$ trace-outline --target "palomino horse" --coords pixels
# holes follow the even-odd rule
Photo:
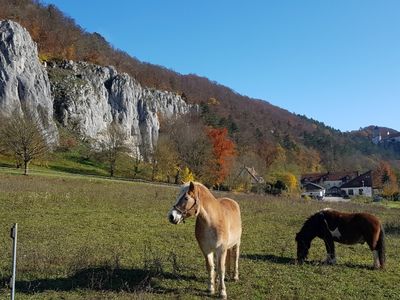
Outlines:
[[[385,250],[384,233],[382,225],[378,218],[373,215],[366,213],[346,213],[326,208],[309,217],[305,222],[299,233],[296,234],[297,250],[297,260],[299,264],[303,263],[307,256],[312,241],[316,236],[324,240],[327,253],[327,258],[324,263],[332,264],[336,263],[334,242],[345,244],[367,243],[374,256],[374,268],[384,267],[385,261]]]
[[[229,266],[231,253],[234,258],[234,279],[236,282],[239,278],[238,266],[239,252],[242,231],[240,210],[239,205],[234,200],[227,198],[216,199],[206,187],[199,183],[190,182],[182,187],[175,204],[171,209],[168,214],[169,221],[174,224],[179,224],[186,218],[192,216],[196,216],[195,235],[206,262],[206,267],[209,274],[209,293],[214,295],[215,287],[214,252],[216,255],[216,260],[219,282],[220,297],[227,298],[224,280],[225,276],[225,264],[227,260]]]

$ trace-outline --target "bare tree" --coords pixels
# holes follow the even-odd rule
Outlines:
[[[112,122],[113,123],[109,124],[105,132],[105,138],[101,145],[101,153],[109,165],[109,169],[110,177],[114,176],[116,166],[116,162],[119,155],[128,151],[126,144],[126,135],[122,128],[116,123]]]
[[[187,167],[199,178],[205,181],[209,181],[212,159],[213,156],[211,143],[205,132],[204,126],[199,118],[195,115],[185,115],[165,125],[164,130],[165,135],[168,137],[179,158],[179,163],[180,169]]]
[[[28,175],[30,162],[42,156],[50,150],[45,140],[45,134],[40,127],[38,118],[35,117],[28,113],[23,114],[16,112],[10,117],[2,117],[1,121],[0,132],[1,150],[4,152],[15,156],[16,160],[22,162],[24,166],[24,175]]]

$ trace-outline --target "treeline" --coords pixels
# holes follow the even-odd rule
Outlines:
[[[220,130],[234,145],[234,157],[231,168],[239,170],[245,166],[254,167],[261,176],[275,180],[287,173],[296,176],[306,172],[352,169],[361,171],[373,168],[382,159],[399,159],[400,153],[394,149],[383,149],[372,144],[369,136],[350,133],[343,133],[307,117],[296,115],[272,105],[267,102],[242,96],[230,89],[206,78],[192,74],[182,75],[163,67],[141,62],[123,51],[113,48],[99,33],[88,33],[53,5],[45,5],[33,0],[0,0],[0,19],[12,19],[26,27],[38,45],[41,60],[68,59],[86,61],[101,65],[113,65],[121,72],[125,72],[136,78],[142,85],[179,93],[190,103],[200,104],[202,129],[200,131],[207,136],[207,130]],[[189,169],[198,176],[206,178],[211,176],[202,174],[197,164]],[[161,129],[166,132],[167,124]],[[162,131],[160,142],[163,142]],[[199,128],[191,128],[192,132]],[[158,166],[158,171],[163,168]],[[157,172],[153,172],[155,177]]]

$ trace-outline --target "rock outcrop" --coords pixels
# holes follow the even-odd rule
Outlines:
[[[61,62],[48,62],[47,68],[54,98],[55,117],[62,125],[78,131],[83,135],[92,139],[96,145],[105,139],[105,132],[109,124],[114,120],[122,129],[127,137],[127,144],[134,154],[141,154],[145,151],[152,151],[157,142],[160,125],[159,116],[167,118],[188,112],[191,108],[179,95],[169,92],[163,92],[142,87],[137,81],[126,74],[120,74],[112,67],[103,67],[83,62],[63,61]]]
[[[174,93],[156,90],[143,87],[134,79],[124,73],[118,73],[114,67],[104,67],[84,62],[63,61],[53,62],[48,62],[43,65],[39,61],[37,48],[27,31],[18,24],[11,21],[0,21],[0,112],[10,115],[16,110],[21,112],[25,109],[40,118],[42,128],[47,134],[49,143],[56,144],[58,139],[57,129],[53,117],[63,126],[79,132],[84,137],[90,138],[96,148],[106,137],[105,133],[109,124],[116,122],[122,129],[127,137],[127,144],[133,155],[143,156],[145,150],[151,152],[157,142],[160,125],[160,117],[169,118],[181,114],[187,113],[191,108],[182,97]]]
[[[58,143],[58,133],[57,128],[53,119],[53,101],[50,89],[50,85],[46,70],[39,61],[37,48],[35,43],[31,38],[27,30],[14,21],[0,21],[0,112],[7,116],[12,116],[13,113],[27,113],[39,119],[40,125],[46,137],[48,144],[53,145]]]

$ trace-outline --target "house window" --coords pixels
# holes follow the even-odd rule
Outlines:
[[[363,195],[363,189],[359,189],[359,195]]]
[[[348,192],[349,195],[354,195],[353,189],[349,189]]]

